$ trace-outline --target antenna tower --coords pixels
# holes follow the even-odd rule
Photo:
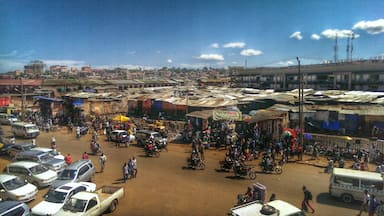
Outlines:
[[[350,43],[351,35],[348,35],[347,39],[346,54],[346,60],[349,61],[350,61],[350,55],[349,57],[350,51]]]
[[[335,38],[334,53],[334,63],[337,63],[338,59],[338,54],[337,56],[338,48],[338,38],[337,33]]]
[[[353,50],[353,41],[355,37],[354,33],[353,32],[351,37],[350,52],[350,60],[352,61],[353,60],[352,56]]]

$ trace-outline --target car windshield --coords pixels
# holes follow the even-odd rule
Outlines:
[[[41,162],[42,161],[45,162],[50,160],[53,159],[53,156],[48,153],[45,154],[40,157]]]
[[[65,200],[67,196],[67,193],[63,192],[59,192],[54,190],[50,190],[46,195],[45,197],[45,201],[55,203],[64,203]]]
[[[77,171],[75,170],[65,170],[60,174],[59,179],[62,180],[71,180],[75,178],[77,173]]]
[[[70,199],[63,207],[63,209],[66,210],[73,212],[83,212],[87,203],[87,200],[75,199]]]
[[[23,186],[27,184],[28,183],[19,178],[14,178],[12,179],[7,181],[3,183],[4,188],[9,191],[12,190],[14,190]]]
[[[45,172],[49,169],[45,167],[39,164],[39,165],[34,166],[29,169],[30,170],[32,174],[37,175]]]

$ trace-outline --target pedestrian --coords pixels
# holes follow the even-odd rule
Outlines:
[[[80,138],[80,128],[78,125],[76,128],[76,138]]]
[[[123,166],[123,174],[124,184],[128,178],[129,173],[128,164],[125,162]]]
[[[304,193],[304,198],[301,205],[302,210],[307,211],[308,211],[308,206],[312,211],[313,214],[315,212],[315,210],[308,201],[312,200],[312,193],[305,187],[307,186],[303,186],[302,189]]]
[[[53,135],[51,138],[51,147],[53,150],[57,149],[56,140],[56,139]]]
[[[133,155],[132,159],[133,171],[133,177],[136,178],[137,174],[137,161],[135,157]]]
[[[370,197],[368,193],[368,190],[364,190],[363,204],[362,202],[360,209],[360,210],[357,216],[360,216],[363,211],[366,212],[368,211],[368,205],[369,197]]]
[[[375,214],[376,209],[379,204],[375,198],[375,195],[371,194],[368,201],[368,211],[369,209],[368,214],[370,216],[374,216]]]
[[[276,200],[276,196],[275,193],[272,193],[272,194],[269,200],[270,202]]]
[[[67,165],[70,165],[72,162],[71,154],[69,152],[65,157],[64,159]]]
[[[134,170],[133,166],[134,166],[131,158],[130,160],[129,158],[128,163],[128,172],[131,177],[135,176],[134,175]]]
[[[200,142],[198,148],[201,160],[205,161],[204,160],[204,147],[202,143],[203,142]]]
[[[376,216],[384,216],[384,201],[382,200],[380,200],[380,204],[376,207]]]
[[[105,164],[107,160],[107,158],[105,154],[103,153],[101,153],[100,157],[99,155],[99,160],[101,168],[101,171],[99,172],[103,172],[105,165]]]
[[[88,154],[86,153],[88,152],[84,152],[82,156],[82,159],[88,160],[89,158]]]

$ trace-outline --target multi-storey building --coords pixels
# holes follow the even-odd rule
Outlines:
[[[30,64],[24,66],[24,72],[25,74],[36,75],[40,75],[44,73],[45,66],[44,62],[37,60],[33,61],[31,61]]]
[[[253,68],[233,67],[229,68],[231,79],[231,85],[235,87],[243,87],[263,89],[274,89],[280,91],[290,90],[299,88],[299,70],[303,74],[304,88],[309,88],[317,90],[333,89],[336,90],[351,90],[374,91],[384,91],[384,60],[361,60],[350,62],[336,63],[309,65],[294,66],[282,67],[263,67]]]

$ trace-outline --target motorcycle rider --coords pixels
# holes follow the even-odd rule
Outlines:
[[[236,175],[238,175],[242,173],[243,173],[243,172],[245,169],[245,165],[241,160],[240,158],[239,160],[235,160],[234,163],[234,171]]]

